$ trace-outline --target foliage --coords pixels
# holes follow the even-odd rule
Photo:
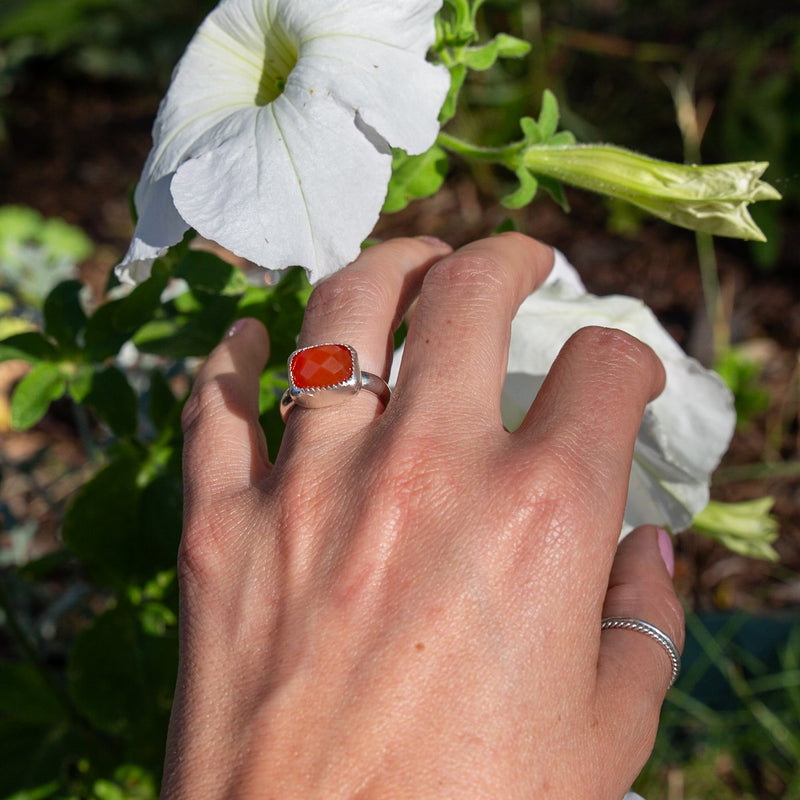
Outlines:
[[[800,796],[800,742],[796,722],[800,713],[800,628],[790,616],[752,620],[744,615],[722,616],[687,615],[687,642],[682,675],[668,696],[662,713],[661,726],[653,755],[634,788],[650,800],[665,800],[668,786],[681,787],[679,796],[689,800],[749,798],[792,798]]]
[[[46,413],[50,401],[65,395],[90,410],[97,434],[108,443],[95,475],[74,497],[63,524],[64,555],[76,580],[90,580],[88,593],[73,613],[79,616],[70,631],[64,671],[41,656],[44,646],[34,621],[19,621],[15,594],[32,597],[37,583],[65,568],[61,558],[29,563],[14,576],[0,574],[0,605],[24,661],[0,663],[0,797],[62,797],[142,800],[155,797],[176,670],[177,591],[174,566],[181,526],[180,415],[184,395],[176,396],[172,386],[184,370],[182,359],[205,356],[237,317],[258,317],[273,331],[271,359],[263,378],[262,423],[277,442],[282,428],[276,402],[285,383],[282,374],[309,291],[303,271],[293,271],[276,286],[252,286],[240,270],[209,254],[189,249],[188,242],[157,263],[149,281],[85,314],[79,302],[77,281],[59,283],[44,304],[44,329],[14,335],[0,342],[0,358],[24,359],[32,366],[12,397],[13,422],[19,429],[32,426]],[[122,364],[119,351],[133,341],[140,358],[157,356],[144,391],[136,392]]]

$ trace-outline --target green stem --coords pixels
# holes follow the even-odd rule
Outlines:
[[[522,149],[522,143],[514,143],[501,147],[482,147],[466,141],[440,130],[437,141],[441,147],[465,158],[477,161],[501,164],[514,171],[519,165],[519,154]]]
[[[762,463],[732,466],[718,470],[713,477],[713,485],[723,485],[729,483],[744,481],[770,479],[790,479],[800,477],[800,460],[776,463]]]

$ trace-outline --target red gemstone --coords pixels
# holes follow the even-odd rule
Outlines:
[[[310,347],[297,352],[292,358],[289,368],[294,386],[299,389],[319,389],[328,388],[345,382],[352,377],[354,370],[353,358],[350,350],[346,346],[337,344],[328,344]]]

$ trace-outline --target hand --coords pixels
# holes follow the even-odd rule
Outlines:
[[[642,527],[617,547],[635,438],[645,405],[662,390],[662,365],[648,347],[621,332],[586,328],[568,341],[524,422],[513,434],[503,429],[499,411],[511,320],[519,303],[548,275],[552,251],[523,236],[507,233],[457,250],[426,240],[396,240],[368,249],[356,262],[319,285],[309,303],[298,346],[342,341],[356,348],[363,369],[388,375],[392,332],[416,299],[396,390],[386,410],[365,390],[335,408],[291,410],[277,463],[271,466],[257,417],[258,377],[269,351],[263,326],[251,319],[237,324],[204,364],[185,410],[185,526],[179,565],[182,595],[180,671],[171,727],[163,798],[177,798],[459,798],[503,800],[539,798],[621,799],[650,752],[670,674],[670,662],[660,645],[640,633],[599,630],[603,616],[630,616],[649,620],[682,645],[682,612],[665,565],[663,532]]]

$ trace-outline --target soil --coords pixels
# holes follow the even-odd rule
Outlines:
[[[81,267],[82,278],[97,288],[127,246],[132,229],[128,198],[150,147],[150,127],[160,98],[154,93],[116,84],[39,75],[18,86],[4,105],[9,139],[0,145],[0,203],[23,203],[82,227],[97,244],[97,251]],[[700,360],[709,360],[709,337],[693,235],[659,222],[645,221],[633,234],[621,235],[608,232],[606,206],[595,197],[570,191],[571,214],[567,215],[545,197],[517,216],[519,228],[562,249],[579,270],[590,291],[600,294],[617,292],[638,296],[648,303],[679,342]],[[776,268],[766,273],[757,268],[746,245],[717,240],[717,253],[723,294],[730,306],[734,340],[747,343],[750,355],[762,365],[762,379],[771,396],[770,408],[737,434],[720,471],[743,464],[798,462],[800,445],[798,426],[800,327],[800,284],[796,277],[799,257],[798,235],[787,214],[783,252]],[[714,487],[714,497],[731,501],[773,495],[781,533],[776,545],[782,561],[774,565],[737,556],[690,531],[677,537],[677,581],[684,598],[697,609],[774,610],[800,606],[800,479],[794,476],[730,481]],[[66,500],[85,478],[86,457],[77,432],[60,418],[57,407],[37,428],[27,433],[0,432],[0,455],[4,471],[0,500],[18,519],[26,516],[39,524],[33,547],[40,553],[57,542],[59,516]],[[457,245],[491,232],[505,214],[481,195],[471,177],[459,165],[446,190],[378,223],[377,236],[428,233]],[[0,381],[6,395],[19,373],[11,370]]]

